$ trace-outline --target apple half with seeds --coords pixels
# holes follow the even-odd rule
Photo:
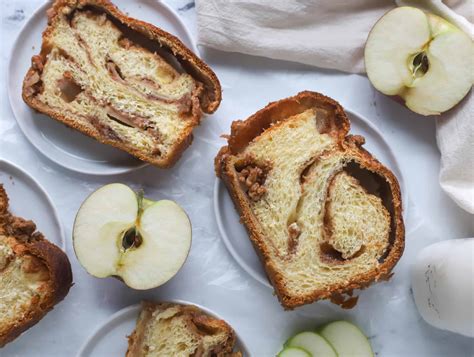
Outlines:
[[[440,17],[413,7],[398,7],[385,14],[375,25],[369,34],[365,48],[365,65],[368,77],[376,89],[387,95],[397,95],[404,99],[406,106],[414,112],[424,115],[436,115],[451,109],[465,97],[471,89],[474,79],[474,46],[470,36]]]
[[[143,192],[137,193],[127,186],[119,183],[113,183],[100,188],[89,196],[84,202],[77,213],[73,230],[73,243],[75,252],[78,259],[87,272],[96,277],[103,278],[111,276],[118,277],[128,286],[134,289],[143,290],[158,287],[172,278],[184,264],[190,250],[192,233],[189,219],[183,209],[173,201],[167,200],[153,201],[143,198]]]

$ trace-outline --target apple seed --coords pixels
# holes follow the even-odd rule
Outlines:
[[[137,248],[142,244],[143,240],[140,234],[136,229],[137,228],[133,227],[128,230],[125,233],[122,239],[122,247],[126,250],[132,248]]]

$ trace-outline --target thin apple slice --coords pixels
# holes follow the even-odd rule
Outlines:
[[[295,347],[286,347],[288,348],[284,348],[277,356],[278,357],[312,357],[312,355],[303,349]]]
[[[353,324],[346,321],[335,321],[323,326],[319,332],[319,334],[327,340],[333,347],[339,357],[373,357],[374,355],[370,344],[366,337],[358,327]]]
[[[135,192],[125,185],[117,183],[104,186],[91,194],[84,202],[79,210],[74,223],[73,234],[73,243],[75,252],[80,262],[90,274],[99,277],[105,277],[116,274],[116,265],[120,257],[120,250],[116,247],[122,242],[109,238],[119,236],[121,232],[124,232],[135,224],[138,208],[138,204]]]
[[[127,250],[121,258],[118,267],[119,274],[127,285],[136,289],[149,289],[163,284],[173,277],[185,262],[191,245],[191,225],[185,212],[175,202],[167,200],[161,200],[147,207],[144,211],[138,226],[138,231],[141,235],[143,240],[139,247]]]
[[[307,332],[302,332],[296,335],[289,340],[286,345],[289,347],[296,347],[301,348],[308,352],[313,356],[332,357],[337,357],[337,355],[333,348],[328,342],[325,338],[314,332],[306,331]]]
[[[375,25],[369,34],[365,48],[365,64],[368,76],[374,87],[383,93],[389,95],[397,95],[406,87],[411,85],[413,81],[413,76],[408,64],[410,58],[419,51],[430,40],[430,30],[428,21],[424,12],[412,7],[399,7],[385,14]]]

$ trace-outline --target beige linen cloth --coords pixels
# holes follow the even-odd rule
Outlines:
[[[439,0],[258,0],[197,0],[198,30],[198,44],[225,51],[238,52],[297,62],[354,73],[364,73],[363,53],[365,42],[369,31],[379,18],[386,12],[397,5],[410,5],[419,7],[437,14],[454,23],[473,38],[472,22],[473,12],[473,0],[457,0],[445,1],[446,5]],[[474,132],[473,103],[472,94],[460,104],[437,119],[437,140],[441,155],[440,185],[460,207],[474,214]]]

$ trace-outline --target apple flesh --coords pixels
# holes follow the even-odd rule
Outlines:
[[[185,212],[174,201],[164,200],[155,202],[144,198],[142,194],[136,193],[125,185],[116,183],[104,186],[93,193],[84,201],[77,214],[73,230],[73,244],[76,255],[80,263],[91,275],[101,278],[112,276],[119,277],[127,285],[132,288],[141,290],[155,288],[165,283],[177,273],[184,263],[188,255],[191,244],[191,224]]]
[[[333,348],[328,341],[318,334],[314,332],[310,331],[306,331],[298,334],[291,338],[285,345],[288,347],[293,347],[300,348],[308,352],[312,356],[337,357],[337,355]]]
[[[317,332],[331,344],[338,356],[343,357],[373,357],[374,355],[370,344],[367,338],[357,326],[347,321],[335,321],[324,326]]]
[[[377,22],[369,34],[365,48],[365,64],[368,77],[376,89],[387,95],[397,95],[404,99],[406,106],[415,112],[424,115],[439,114],[452,108],[465,97],[471,88],[474,78],[473,60],[474,56],[474,46],[469,36],[445,20],[435,15],[427,13],[413,7],[399,7],[388,12]]]

